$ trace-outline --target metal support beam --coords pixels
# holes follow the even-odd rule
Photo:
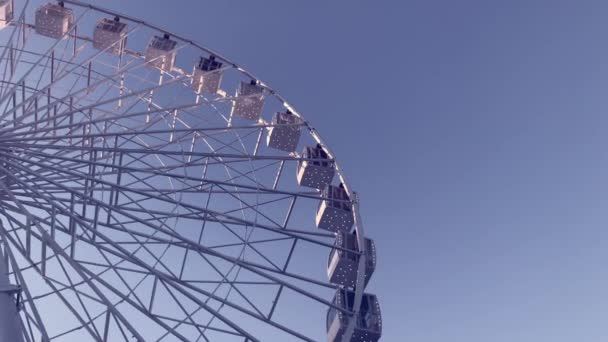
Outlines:
[[[17,304],[14,297],[20,292],[20,288],[9,283],[7,256],[6,252],[0,252],[0,341],[22,342],[24,341],[23,332],[23,327],[17,308]]]

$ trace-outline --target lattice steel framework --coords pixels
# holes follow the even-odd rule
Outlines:
[[[34,1],[0,1],[0,74],[0,220],[0,338],[10,341],[325,341],[330,324],[340,329],[335,341],[377,341],[382,327],[379,312],[370,309],[363,291],[375,262],[372,243],[366,240],[358,210],[358,201],[331,152],[314,129],[284,98],[243,68],[210,49],[138,19],[78,1],[64,1],[47,8]],[[355,263],[333,263],[333,268],[348,264],[355,285],[329,282],[326,272],[328,255],[352,258]],[[327,184],[299,186],[295,175],[308,166],[309,178],[318,181],[318,172],[331,169],[332,192],[322,191]],[[331,298],[347,288],[356,293],[347,307]],[[357,246],[335,244],[337,234],[356,233]],[[299,152],[307,145],[322,152],[316,158]],[[378,336],[361,334],[362,327],[378,330]],[[349,219],[334,230],[332,224],[342,216]],[[315,216],[324,223],[323,229],[315,228]]]

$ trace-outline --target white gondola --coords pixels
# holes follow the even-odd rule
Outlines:
[[[107,52],[115,54],[120,54],[126,45],[127,25],[126,23],[120,22],[118,17],[114,18],[115,19],[104,18],[97,22],[97,24],[94,30],[93,41],[93,46],[98,49],[107,51]]]
[[[66,8],[61,4],[46,3],[37,9],[35,15],[35,32],[41,35],[57,39],[60,39],[67,36],[68,32],[74,27],[74,15],[72,9]]]
[[[267,143],[268,147],[288,152],[294,152],[297,148],[298,143],[301,135],[301,127],[303,123],[302,119],[289,111],[284,112],[277,112],[272,120],[272,126],[268,128]]]
[[[357,234],[348,233],[339,233],[334,244],[336,248],[332,249],[328,261],[328,277],[331,283],[347,287],[354,288],[356,284],[358,273],[358,267],[360,259],[360,251]],[[374,241],[365,237],[365,247],[366,263],[364,279],[366,286],[371,278],[376,266],[376,253]]]
[[[316,147],[306,146],[301,156],[302,160],[298,163],[297,174],[297,180],[299,185],[318,189],[322,189],[332,181],[335,173],[334,162],[329,157],[327,153],[322,146],[318,145]]]
[[[154,36],[148,45],[145,54],[145,61],[150,66],[155,67],[167,72],[171,71],[175,63],[177,48],[177,42],[171,39],[169,35],[165,34],[164,36]]]
[[[352,208],[352,204],[348,195],[342,185],[338,186],[328,185],[323,189],[322,194],[323,199],[319,204],[316,216],[316,224],[318,228],[336,232],[349,232],[354,224],[354,217]]]
[[[14,15],[13,0],[0,0],[0,29],[4,28],[10,24],[10,23],[13,19]]]
[[[264,99],[263,88],[256,83],[253,79],[250,83],[241,81],[239,88],[237,90],[232,109],[231,116],[241,117],[248,120],[259,121],[264,103]]]
[[[376,295],[364,293],[359,313],[356,318],[354,331],[349,342],[376,342],[380,339],[382,331],[382,321],[380,307]],[[350,322],[350,316],[333,307],[328,310],[327,319],[328,342],[339,342],[343,341],[343,336]],[[355,292],[343,289],[339,289],[334,297],[333,304],[342,309],[348,311],[353,311]]]
[[[208,58],[202,57],[197,65],[195,65],[193,72],[192,85],[194,90],[198,93],[205,93],[214,94],[218,92],[221,83],[223,72],[221,69],[223,63],[216,61],[215,56],[212,55]]]

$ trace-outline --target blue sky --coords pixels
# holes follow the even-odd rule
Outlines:
[[[607,120],[608,60],[608,4],[600,1],[277,1],[208,1],[106,0],[103,5],[153,22],[214,48],[247,68],[284,95],[312,122],[335,152],[353,187],[361,193],[366,230],[378,244],[379,266],[369,289],[380,296],[384,317],[384,341],[601,341],[608,333],[604,320],[608,313],[606,261],[608,186]]]

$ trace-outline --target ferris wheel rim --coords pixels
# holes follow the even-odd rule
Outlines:
[[[339,166],[330,148],[324,142],[320,135],[317,131],[290,103],[271,87],[260,80],[251,73],[222,55],[208,48],[193,41],[172,33],[169,31],[133,17],[97,6],[75,0],[65,0],[63,2],[77,6],[83,7],[110,15],[121,17],[129,21],[137,23],[159,32],[169,34],[174,38],[179,40],[207,53],[212,54],[229,64],[242,74],[252,79],[256,79],[257,83],[283,104],[283,106],[302,119],[304,125],[311,135],[327,152],[332,159],[335,166],[335,170],[347,193],[350,195],[358,213],[359,198],[356,192],[351,190],[342,170]],[[355,228],[359,239],[364,239],[365,237],[360,219],[355,218],[356,222]],[[364,286],[357,286],[357,297],[361,297]],[[359,264],[359,268],[365,262],[364,256]],[[365,248],[365,244],[361,244],[362,248]],[[359,284],[360,279],[356,280]]]
[[[266,89],[270,94],[276,98],[288,109],[294,114],[303,119],[306,127],[312,135],[324,148],[333,159],[336,166],[336,172],[339,173],[341,182],[343,183],[349,195],[354,195],[355,191],[350,189],[347,179],[335,158],[335,155],[329,147],[324,141],[318,131],[290,102],[277,91],[251,72],[230,59],[224,55],[210,48],[203,45],[192,39],[190,39],[159,26],[152,24],[136,17],[78,0],[63,0],[63,2],[77,6],[92,9],[112,16],[116,16],[147,27],[161,33],[165,33],[176,39],[188,44],[202,51],[215,56],[220,59],[228,63],[234,68],[246,76],[254,80],[258,81],[260,85]]]

